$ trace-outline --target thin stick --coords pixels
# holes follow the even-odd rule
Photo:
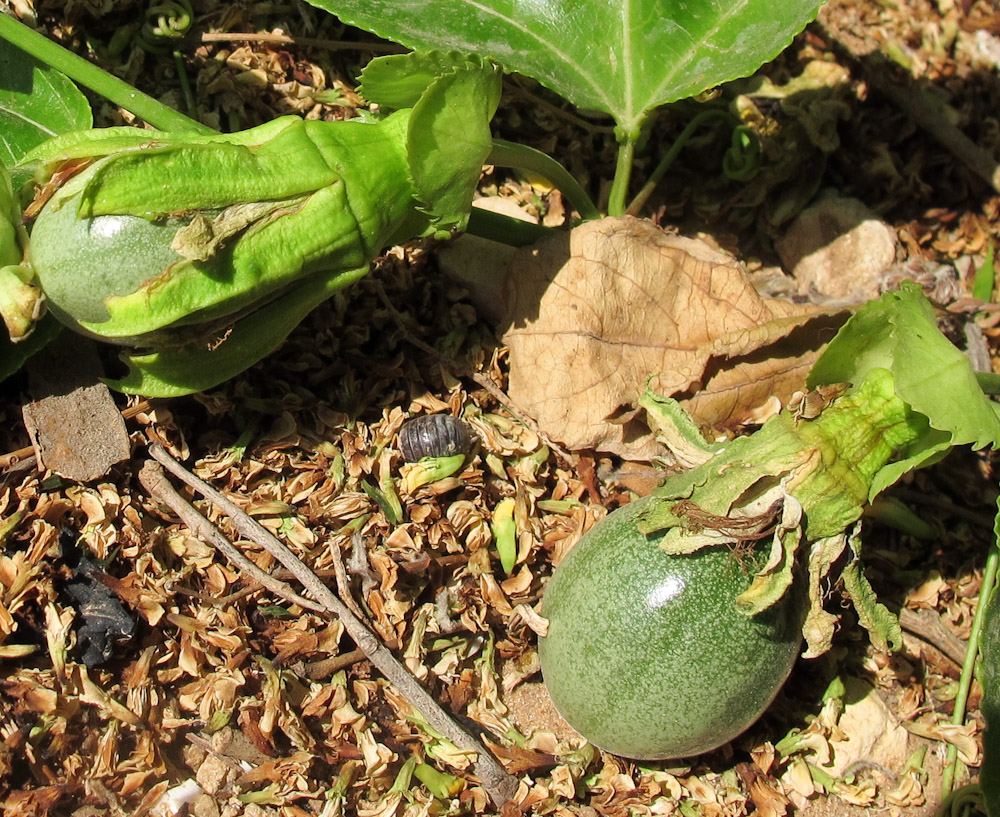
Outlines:
[[[347,574],[339,544],[336,540],[331,539],[328,545],[328,550],[333,560],[337,587],[341,598],[359,620],[364,621],[365,617],[362,611],[355,601],[351,593],[349,578]]]
[[[350,636],[373,664],[386,678],[427,721],[431,727],[460,748],[476,754],[475,771],[495,806],[500,807],[511,799],[518,786],[518,780],[508,773],[480,741],[458,725],[370,630],[285,545],[218,491],[184,468],[159,445],[154,444],[148,447],[150,455],[168,471],[207,499],[231,518],[238,532],[263,547],[297,578],[309,594],[327,610],[339,618]]]
[[[304,608],[319,612],[326,611],[324,606],[298,595],[287,585],[264,571],[244,556],[217,529],[177,492],[166,478],[161,467],[148,460],[139,471],[139,481],[153,497],[162,501],[199,537],[207,541],[249,577],[277,595]]]
[[[322,680],[330,677],[339,671],[367,659],[367,657],[361,649],[356,649],[349,652],[316,661],[305,665],[303,671],[304,675],[311,680]]]
[[[397,44],[382,42],[362,42],[299,37],[267,33],[233,33],[212,32],[200,34],[199,39],[204,43],[227,42],[254,42],[279,45],[294,45],[320,48],[326,50],[345,50],[368,51],[374,53],[403,53],[404,49]]]

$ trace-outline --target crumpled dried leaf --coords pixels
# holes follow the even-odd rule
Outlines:
[[[702,241],[669,234],[650,223],[632,218],[595,221],[521,251],[514,259],[506,282],[506,317],[503,338],[510,350],[510,398],[532,416],[547,434],[570,448],[608,451],[632,459],[648,460],[661,452],[644,424],[634,417],[634,407],[649,376],[649,387],[663,396],[699,393],[682,404],[702,425],[719,426],[738,423],[773,394],[786,401],[801,384],[829,330],[843,319],[841,314],[759,296],[738,261]]]
[[[845,681],[845,697],[848,701],[838,722],[843,738],[831,737],[831,746],[834,757],[832,768],[825,770],[836,777],[843,775],[855,764],[862,761],[874,763],[895,773],[901,771],[907,760],[909,752],[908,734],[877,689],[862,679],[849,677]]]

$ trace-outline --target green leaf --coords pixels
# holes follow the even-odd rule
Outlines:
[[[371,60],[361,72],[359,90],[368,101],[392,110],[413,107],[424,93],[438,78],[461,68],[468,68],[473,62],[468,56],[452,52],[428,52],[390,55]]]
[[[581,108],[602,111],[614,117],[625,133],[635,135],[648,112],[662,104],[694,95],[723,82],[747,75],[778,54],[815,15],[820,4],[814,0],[704,0],[592,0],[585,2],[542,0],[526,3],[515,0],[425,0],[419,3],[400,3],[395,0],[309,0],[312,4],[336,14],[340,19],[417,50],[459,50],[494,60],[508,70],[531,76]]]
[[[887,293],[878,300],[869,302],[844,325],[815,364],[808,378],[810,388],[825,384],[859,382],[873,368],[886,368],[892,373],[897,395],[915,411],[925,416],[936,434],[930,434],[900,460],[885,468],[872,486],[871,497],[913,468],[930,462],[952,446],[971,444],[975,449],[1000,446],[1000,419],[992,403],[983,393],[967,358],[941,334],[936,325],[933,309],[916,284],[906,282],[900,291]]]
[[[0,163],[11,166],[21,159],[28,150],[53,136],[68,131],[93,127],[92,113],[87,99],[68,78],[37,61],[5,40],[0,39]]]
[[[464,229],[467,223],[475,190],[482,168],[493,148],[489,123],[496,109],[500,94],[500,77],[497,71],[483,69],[478,71],[458,71],[439,77],[423,94],[412,110],[407,138],[407,156],[411,177],[422,211],[430,217],[432,227],[441,238],[448,238],[450,228]]]

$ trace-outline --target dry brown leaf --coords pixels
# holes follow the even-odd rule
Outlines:
[[[759,296],[738,261],[700,240],[671,235],[645,220],[609,218],[587,224],[518,252],[507,276],[504,339],[510,350],[510,397],[552,437],[572,449],[595,449],[647,461],[659,451],[644,424],[634,419],[632,410],[649,375],[653,390],[668,396],[699,392],[686,406],[704,426],[735,424],[773,394],[783,401],[799,388],[820,347],[846,315]]]
[[[847,678],[845,682],[847,690],[846,696],[849,700],[837,724],[845,737],[831,740],[834,759],[829,772],[838,777],[845,774],[849,768],[858,763],[873,763],[897,773],[906,762],[909,754],[908,734],[878,691],[868,683],[858,678]]]

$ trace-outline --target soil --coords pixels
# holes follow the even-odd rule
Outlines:
[[[425,724],[330,615],[275,595],[214,550],[138,479],[153,442],[283,540],[324,583],[339,589],[442,707],[484,734],[519,787],[502,812],[562,815],[926,815],[936,812],[948,746],[960,749],[955,787],[976,782],[981,758],[980,689],[973,684],[965,726],[949,725],[992,527],[996,482],[991,457],[962,450],[904,480],[893,495],[914,508],[933,534],[920,540],[868,518],[864,538],[869,579],[888,606],[922,614],[895,655],[874,649],[833,586],[827,608],[844,613],[831,653],[800,664],[766,715],[740,739],[700,758],[639,764],[598,752],[559,719],[541,682],[531,621],[555,562],[610,509],[649,489],[648,468],[594,451],[560,452],[506,400],[507,353],[465,286],[441,274],[433,241],[388,249],[367,277],[314,311],[278,351],[242,375],[203,394],[154,402],[114,395],[125,420],[131,454],[97,479],[76,482],[36,463],[21,411],[42,395],[29,369],[5,382],[0,404],[0,739],[0,802],[6,815],[194,814],[198,816],[497,813],[467,757]],[[771,154],[767,182],[739,184],[719,172],[726,133],[710,131],[690,144],[640,214],[684,234],[709,234],[764,279],[782,264],[775,247],[799,212],[823,193],[858,199],[896,234],[897,257],[878,285],[915,277],[934,301],[948,335],[964,344],[971,324],[996,371],[999,312],[972,297],[972,278],[1000,233],[1000,196],[990,180],[1000,158],[1000,12],[983,0],[867,4],[836,0],[761,74],[780,88],[816,62],[840,71],[829,92],[825,137],[804,141],[796,163],[782,166]],[[303,4],[195,2],[193,26],[171,54],[145,51],[134,38],[112,50],[114,33],[143,15],[139,3],[40,0],[12,4],[18,15],[33,7],[46,34],[183,110],[185,77],[202,121],[230,131],[290,113],[343,120],[363,106],[352,79],[370,57],[394,48]],[[494,134],[544,149],[565,163],[600,204],[614,171],[615,143],[610,123],[570,109],[560,98],[522,78],[508,76]],[[411,488],[397,436],[405,419],[433,412],[464,417],[477,440],[458,473]],[[480,190],[550,224],[562,220],[559,194],[489,168]],[[685,102],[657,113],[637,162],[636,191],[691,116]],[[185,487],[179,490],[259,568],[287,579],[272,555],[237,531],[233,521]],[[504,498],[515,498],[517,565],[505,573],[490,533],[493,511]],[[97,126],[134,123],[130,115],[94,98]],[[927,119],[911,101],[916,90],[935,99],[946,125]],[[107,367],[115,366],[114,349],[95,347]]]

